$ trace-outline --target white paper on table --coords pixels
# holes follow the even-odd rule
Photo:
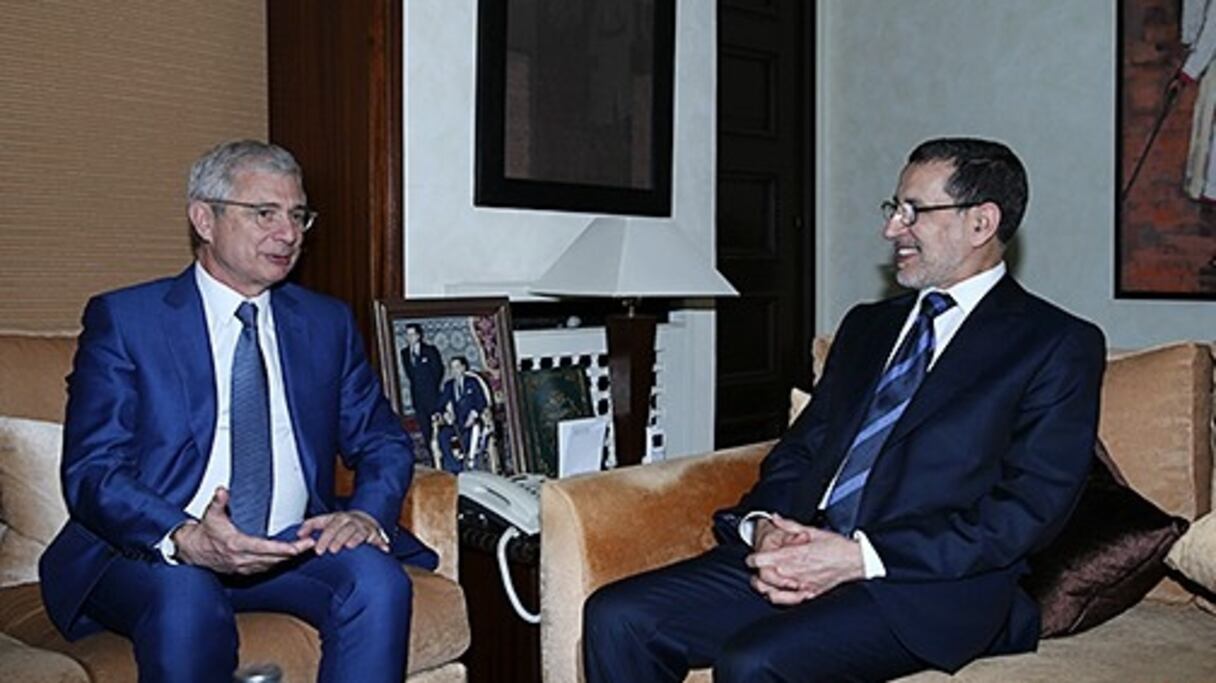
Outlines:
[[[563,477],[582,473],[599,471],[600,467],[608,421],[607,417],[594,417],[558,421],[558,476]]]

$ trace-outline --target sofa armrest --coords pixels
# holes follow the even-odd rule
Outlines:
[[[439,554],[437,573],[457,582],[459,536],[457,524],[457,483],[455,475],[427,467],[417,466],[415,470],[413,481],[402,509],[399,521],[406,528],[410,530],[422,541]]]
[[[712,512],[736,503],[757,478],[760,462],[774,443],[766,442],[690,457],[553,481],[542,486],[541,505],[542,534],[540,567],[542,660],[544,681],[578,681],[583,603],[597,588],[612,581],[693,556],[713,546]]]
[[[81,665],[64,654],[30,646],[21,641],[0,632],[0,671],[4,672],[4,680],[16,683],[26,682],[33,683],[89,683],[90,679]]]

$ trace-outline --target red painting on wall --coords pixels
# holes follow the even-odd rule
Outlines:
[[[1216,300],[1216,125],[1216,3],[1203,0],[1121,0],[1118,21],[1119,56],[1117,129],[1119,134],[1117,174],[1116,297],[1199,299]]]

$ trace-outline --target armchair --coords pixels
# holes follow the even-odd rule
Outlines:
[[[399,520],[441,556],[436,573],[407,568],[415,586],[409,661],[411,683],[454,683],[466,681],[465,667],[457,659],[469,645],[469,630],[464,595],[457,581],[456,480],[450,475],[419,466]],[[137,679],[130,641],[111,633],[99,633],[69,644],[55,631],[43,608],[37,584],[16,580],[0,586],[0,677],[7,681],[119,682]],[[38,556],[50,538],[42,536],[63,523],[40,518],[44,511],[16,509],[20,501],[36,498],[28,492],[56,491],[58,450],[25,448],[0,419],[0,564],[0,577],[32,577]],[[39,421],[53,434],[53,424],[63,420],[64,384],[75,348],[74,336],[0,334],[0,416]],[[252,612],[238,615],[242,664],[272,661],[281,667],[286,681],[314,680],[321,649],[315,629],[289,615]],[[349,485],[350,476],[339,479],[339,490]],[[41,478],[28,478],[36,471]]]

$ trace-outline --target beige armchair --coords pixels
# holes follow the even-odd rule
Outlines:
[[[102,632],[70,644],[57,634],[43,609],[37,583],[31,583],[39,553],[62,521],[48,521],[58,497],[44,492],[56,491],[58,452],[36,452],[0,423],[0,577],[0,656],[0,678],[6,681],[118,682],[135,681],[136,673],[130,642],[120,636]],[[438,553],[441,561],[436,573],[406,568],[415,583],[408,680],[414,683],[455,683],[467,680],[464,666],[456,660],[468,646],[470,637],[464,595],[457,581],[456,480],[450,475],[419,467],[401,514],[401,522]],[[74,337],[0,334],[0,416],[55,422],[63,420],[65,384],[75,346]],[[238,616],[242,663],[275,662],[282,668],[287,681],[314,681],[321,649],[315,629],[293,617],[281,614],[247,613]]]

